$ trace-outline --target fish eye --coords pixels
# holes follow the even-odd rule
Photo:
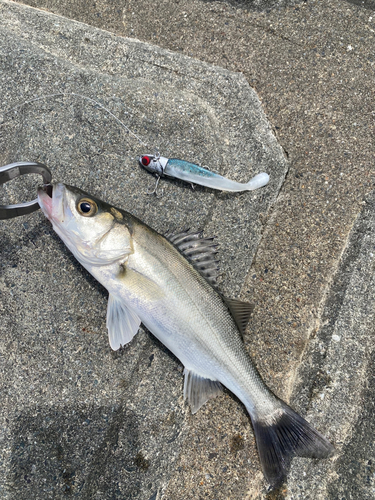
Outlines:
[[[141,161],[142,165],[144,166],[148,166],[150,164],[151,160],[151,158],[150,157],[145,155],[146,156],[142,156]]]
[[[86,198],[80,199],[77,205],[77,209],[80,214],[86,217],[90,217],[96,214],[98,209],[96,204],[93,200]]]

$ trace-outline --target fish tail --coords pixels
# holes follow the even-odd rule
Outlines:
[[[262,187],[268,184],[270,178],[268,174],[264,172],[263,172],[254,176],[246,185],[247,186],[247,190],[254,190]]]
[[[328,458],[334,454],[335,450],[333,445],[304,419],[283,402],[279,400],[280,406],[271,415],[263,417],[257,416],[253,410],[248,409],[252,422],[256,439],[259,457],[264,474],[272,489],[279,486],[285,481],[293,456],[307,457],[312,458]]]

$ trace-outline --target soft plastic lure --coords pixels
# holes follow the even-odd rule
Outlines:
[[[157,190],[160,178],[164,176],[174,177],[192,184],[199,184],[210,188],[224,191],[239,192],[243,191],[254,190],[264,186],[269,183],[269,175],[263,172],[256,175],[247,183],[238,183],[200,166],[186,161],[175,158],[168,159],[157,154],[153,155],[143,155],[139,157],[140,164],[149,171],[156,174],[157,178],[156,184],[152,192],[148,192],[148,194],[157,194]],[[87,101],[102,109],[110,115],[120,125],[143,145],[147,147],[147,144],[137,135],[133,132],[118,118],[108,109],[100,103],[89,97],[73,92],[59,92],[57,93],[43,95],[26,101],[4,112],[3,115],[6,115],[21,108],[27,104],[58,97],[71,96],[78,97]]]
[[[174,158],[170,159],[156,155],[142,155],[139,159],[140,164],[148,171],[156,174],[157,180],[154,191],[148,194],[156,194],[159,181],[162,176],[167,176],[176,178],[190,183],[202,185],[214,189],[225,191],[237,192],[254,190],[264,186],[269,182],[269,175],[263,172],[256,175],[247,183],[240,183],[229,179],[198,165],[180,159]]]

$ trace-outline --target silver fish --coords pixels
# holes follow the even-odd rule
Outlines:
[[[285,479],[291,459],[294,455],[316,458],[326,458],[333,454],[334,448],[329,441],[267,388],[253,364],[242,342],[241,333],[245,330],[251,311],[251,305],[240,301],[224,299],[213,287],[217,273],[216,246],[211,239],[205,238],[199,233],[183,233],[164,237],[127,212],[112,206],[76,188],[55,182],[51,187],[38,189],[38,200],[43,212],[52,223],[54,229],[78,260],[109,292],[107,323],[110,346],[115,350],[131,341],[138,330],[141,322],[180,359],[184,366],[184,396],[189,400],[193,414],[210,398],[216,396],[224,385],[242,401],[250,415],[254,430],[261,464],[265,477],[272,487],[279,486]]]
[[[190,183],[202,185],[210,188],[224,191],[237,192],[255,190],[268,184],[269,180],[269,175],[263,172],[256,175],[247,183],[240,183],[229,179],[198,165],[180,159],[163,157],[156,155],[142,155],[139,159],[140,164],[148,171],[156,174],[157,180],[155,188],[152,194],[156,192],[160,177],[165,176],[173,177]]]

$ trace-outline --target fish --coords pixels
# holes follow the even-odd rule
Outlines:
[[[54,230],[77,259],[109,292],[106,323],[111,349],[116,350],[130,342],[138,331],[141,323],[171,351],[184,365],[184,394],[194,414],[210,399],[218,395],[224,386],[242,401],[250,417],[255,435],[260,463],[265,477],[271,489],[280,486],[286,479],[291,460],[294,455],[315,458],[328,458],[334,454],[335,448],[328,440],[268,388],[263,381],[245,347],[242,338],[253,308],[249,303],[224,297],[217,289],[218,264],[216,256],[218,247],[213,238],[208,238],[198,231],[184,231],[163,236],[127,211],[115,207],[75,187],[56,182],[38,189],[38,202],[44,214],[51,222]]]
[[[264,172],[257,174],[248,183],[240,183],[229,179],[196,164],[183,160],[175,158],[170,159],[157,155],[147,155],[139,156],[139,161],[140,165],[150,172],[156,174],[157,178],[155,189],[151,194],[156,193],[159,181],[162,176],[167,176],[176,178],[193,184],[197,184],[223,191],[238,192],[254,190],[262,187],[268,184],[269,180],[269,175]]]

